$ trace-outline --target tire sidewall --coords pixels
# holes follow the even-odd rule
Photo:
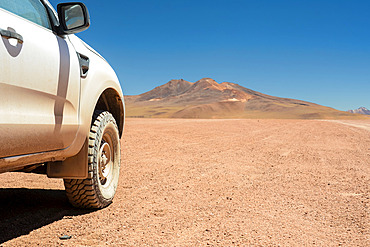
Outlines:
[[[95,144],[99,147],[95,151],[93,160],[94,172],[94,176],[96,191],[99,197],[100,201],[104,204],[108,204],[112,201],[116,191],[118,185],[120,166],[120,146],[119,135],[117,127],[114,121],[114,117],[110,114],[105,115],[100,125],[100,129],[96,135]],[[107,133],[111,138],[113,147],[111,147],[112,151],[113,164],[112,173],[112,177],[106,182],[109,184],[102,185],[99,175],[99,164],[100,148],[103,138]]]

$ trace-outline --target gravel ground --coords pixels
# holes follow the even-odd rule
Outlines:
[[[58,179],[49,179],[42,175],[13,173],[0,174],[0,246],[204,246],[208,245],[223,246],[369,246],[369,216],[370,138],[369,121],[352,121],[341,122],[306,120],[192,120],[170,119],[127,119],[126,128],[122,142],[123,163],[121,167],[120,184],[113,204],[102,210],[94,211],[73,209],[69,205],[64,194],[62,181]],[[68,240],[59,240],[62,235],[73,236]]]

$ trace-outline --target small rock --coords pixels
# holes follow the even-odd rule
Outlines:
[[[72,236],[66,235],[59,237],[61,240],[67,240],[72,238]]]

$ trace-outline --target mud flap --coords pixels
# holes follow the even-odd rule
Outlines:
[[[82,148],[78,154],[63,161],[53,162],[49,162],[47,165],[47,175],[49,178],[53,178],[76,179],[84,179],[88,177],[88,143],[86,139]]]

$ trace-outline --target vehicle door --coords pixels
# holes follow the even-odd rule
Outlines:
[[[52,30],[52,26],[45,4],[39,0],[0,0],[0,30],[1,34],[0,41],[0,158],[62,149],[67,148],[74,140],[78,127],[78,110],[80,87],[80,73],[77,55],[67,37],[59,37]]]

